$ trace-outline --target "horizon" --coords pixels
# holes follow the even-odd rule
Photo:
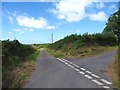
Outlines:
[[[2,36],[1,40],[5,40],[9,39],[12,40],[16,39],[25,44],[35,44],[33,43],[40,44],[51,43],[51,33],[55,34],[54,35],[54,42],[58,41],[58,40],[62,39],[67,36],[73,34],[79,34],[90,33],[88,34],[100,33],[102,32],[104,28],[108,18],[109,18],[111,14],[118,10],[117,2],[94,2],[91,0],[91,2],[70,2],[70,0],[60,0],[57,2],[11,2],[2,2]]]

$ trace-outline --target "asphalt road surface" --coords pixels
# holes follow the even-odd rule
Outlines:
[[[94,57],[79,59],[65,59],[55,58],[51,56],[45,51],[42,48],[39,56],[37,60],[36,69],[33,73],[31,77],[25,85],[24,88],[103,88],[107,89],[112,90],[112,82],[108,75],[106,74],[106,70],[107,66],[111,63],[114,58],[116,52],[114,51],[110,52]]]

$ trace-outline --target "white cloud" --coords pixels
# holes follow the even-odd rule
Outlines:
[[[18,32],[20,35],[26,33],[21,29],[14,29],[14,31]]]
[[[17,13],[15,12],[17,11],[11,12],[7,11],[8,16],[7,16],[10,23],[10,24],[14,24],[14,21]]]
[[[12,12],[7,11],[7,14],[11,16],[16,16],[17,12],[16,11]]]
[[[92,5],[96,6],[94,8],[101,8],[105,7],[104,3],[102,2],[96,2],[95,4],[94,0],[88,0],[90,1],[86,0],[83,1],[79,0],[74,1],[76,0],[60,0],[59,2],[55,4],[55,8],[50,10],[50,11],[56,15],[59,20],[64,20],[68,22],[76,22],[82,20],[87,17],[91,18],[90,19],[90,20],[105,21],[106,19],[106,14],[102,12],[98,12],[98,14],[93,13],[91,14],[87,13],[87,9],[88,10],[92,7],[94,6]],[[93,18],[94,17],[96,18]]]
[[[31,28],[24,28],[21,30],[25,30],[33,32],[35,30]]]
[[[8,16],[9,21],[12,25],[13,24],[13,20],[12,16]]]
[[[52,29],[56,29],[56,27],[54,26],[48,26],[47,29],[50,29],[48,30]]]
[[[98,2],[96,5],[97,8],[104,8],[105,6],[103,2]]]
[[[107,17],[105,13],[104,12],[100,12],[96,14],[89,14],[89,16],[90,20],[95,21],[106,21],[107,19]]]
[[[42,17],[41,17],[38,19],[34,19],[33,17],[23,16],[20,16],[16,17],[16,19],[19,25],[31,28],[42,29],[46,27],[47,26],[48,26],[47,20]]]
[[[85,9],[91,5],[91,3],[92,5],[91,0],[89,0],[89,2],[86,1],[88,0],[84,0],[84,2],[82,2],[78,0],[79,1],[69,0],[61,0],[60,2],[56,4],[55,9],[50,10],[56,15],[57,15],[57,18],[61,20],[63,19],[69,22],[72,22],[79,21],[86,17]]]
[[[34,30],[33,29],[29,29],[29,31],[33,32]]]
[[[111,9],[115,9],[117,7],[114,5],[112,5],[108,8]]]
[[[79,28],[77,31],[76,29],[76,33],[79,33],[80,32]]]
[[[16,19],[19,25],[22,26],[29,28],[39,29],[55,29],[55,26],[50,26],[45,18],[41,17],[40,17],[37,19],[33,18],[35,17],[22,16],[18,16],[17,18],[16,16]],[[30,29],[30,31],[34,31],[31,29]]]
[[[9,36],[10,35],[14,32],[8,32]]]

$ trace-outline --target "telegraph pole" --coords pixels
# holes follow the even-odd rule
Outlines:
[[[51,41],[53,44],[53,33],[51,33]]]

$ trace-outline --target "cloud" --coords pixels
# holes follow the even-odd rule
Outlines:
[[[40,17],[37,19],[36,19],[33,17],[24,16],[20,15],[22,16],[17,16],[16,19],[19,25],[22,26],[29,28],[40,29],[55,29],[55,26],[50,26],[45,18],[41,17]]]
[[[98,2],[96,5],[97,8],[104,8],[105,6],[103,2]]]
[[[115,9],[117,7],[114,5],[112,5],[108,8],[111,9]]]
[[[52,29],[56,29],[56,27],[54,26],[48,26],[47,29],[50,29],[48,30]]]
[[[21,29],[14,29],[14,31],[18,32],[20,35],[26,33]]]
[[[35,30],[31,28],[24,28],[21,30],[25,30],[33,32]]]
[[[80,32],[79,28],[77,31],[76,29],[76,33],[79,33]]]
[[[9,36],[10,35],[14,32],[8,32]]]
[[[88,0],[83,1],[85,2],[77,1],[78,0],[75,1],[71,0],[73,1],[69,0],[61,0],[60,2],[55,5],[55,9],[51,9],[51,12],[55,14],[56,16],[57,14],[57,18],[60,20],[63,20],[61,19],[68,21],[68,22],[72,22],[79,21],[86,17],[85,9],[90,6],[88,5],[91,5],[91,0],[89,0],[89,2],[86,1]]]
[[[13,23],[13,18],[10,16],[8,16],[9,21],[12,25]]]
[[[104,8],[105,6],[103,2],[96,2],[95,4],[94,0],[88,0],[90,1],[86,0],[83,1],[79,0],[74,1],[76,0],[60,0],[59,2],[55,4],[55,8],[51,9],[50,12],[51,12],[60,20],[64,20],[68,22],[77,22],[84,19],[84,18],[88,17],[91,19],[89,20],[100,21],[105,21],[106,19],[106,14],[102,12],[98,12],[97,10],[98,14],[92,12],[91,14],[90,12],[88,11],[92,9],[90,8]],[[95,15],[95,19],[93,18]],[[101,16],[103,17],[98,17]]]
[[[22,26],[28,27],[31,28],[42,29],[46,27],[47,26],[48,26],[46,19],[45,19],[42,17],[41,17],[38,19],[34,19],[33,17],[23,16],[19,16],[17,17],[16,18],[16,19],[19,25]]]
[[[107,17],[105,13],[103,12],[99,12],[96,14],[89,14],[89,16],[90,20],[95,21],[106,21],[107,19]]]
[[[14,21],[17,13],[15,12],[17,11],[12,12],[6,11],[8,15],[9,16],[7,16],[10,23],[10,24],[14,24]]]
[[[33,29],[29,29],[29,31],[33,32],[34,30]]]

